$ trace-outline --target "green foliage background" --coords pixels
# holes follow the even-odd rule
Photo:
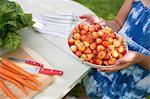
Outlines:
[[[116,15],[122,4],[123,4],[124,0],[73,0],[80,3],[89,8],[99,16],[103,18],[108,20],[113,19]]]

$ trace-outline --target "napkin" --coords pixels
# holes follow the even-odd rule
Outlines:
[[[68,12],[60,12],[58,11],[54,13],[49,14],[51,13],[34,14],[33,17],[33,21],[36,23],[33,25],[33,29],[37,31],[39,32],[37,33],[40,33],[47,34],[51,36],[66,37],[68,36],[72,28],[72,27],[76,22],[79,19],[78,16],[73,14],[74,13]]]

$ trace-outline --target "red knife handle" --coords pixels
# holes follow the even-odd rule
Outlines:
[[[63,71],[50,69],[41,68],[39,72],[40,73],[50,75],[63,75]]]
[[[39,63],[35,61],[30,60],[26,60],[25,63],[36,66],[43,68],[43,64]]]

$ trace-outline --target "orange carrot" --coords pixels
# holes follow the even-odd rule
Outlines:
[[[6,69],[14,73],[15,73],[15,71],[8,67],[4,66],[1,67],[5,69]]]
[[[16,74],[13,73],[0,67],[0,73],[15,80],[21,83],[31,89],[36,91],[40,91],[38,87],[37,89],[37,87],[32,85],[28,82],[20,77]]]
[[[0,74],[0,77],[10,82],[11,82],[20,88],[21,91],[27,95],[29,94],[23,86],[18,82],[2,74]]]
[[[30,75],[31,74],[27,72],[21,68],[17,66],[13,63],[7,59],[1,59],[1,62],[6,66],[7,66],[12,69],[26,76],[32,81],[36,84],[40,86],[41,86],[41,83],[33,77]]]
[[[26,80],[29,80],[29,78],[13,70],[8,67],[4,66],[1,67],[12,72],[13,73],[18,74],[16,75],[20,75],[20,77]]]
[[[0,88],[12,99],[17,99],[16,96],[15,97],[12,93],[7,87],[1,79],[0,82]]]
[[[12,72],[17,73],[23,75],[17,71],[15,71],[15,70],[3,65],[2,68],[6,69]],[[28,74],[34,77],[39,77],[35,74],[30,73]]]

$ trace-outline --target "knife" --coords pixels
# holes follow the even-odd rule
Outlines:
[[[34,73],[39,73],[49,75],[63,75],[63,71],[59,70],[50,69],[48,68],[44,68],[43,64],[39,63],[35,61],[24,59],[17,58],[13,57],[8,57],[8,59],[9,59],[16,62],[30,64],[28,65],[38,66],[33,68],[32,67],[28,68],[30,67],[20,67],[23,69],[28,72],[32,73],[36,74]]]
[[[25,63],[31,65],[37,66],[43,68],[43,64],[35,61],[34,60],[24,59],[12,57],[9,57],[7,58],[13,61],[21,63]]]
[[[37,68],[33,67],[35,68],[31,67],[21,67],[22,69],[30,73],[34,74],[41,73],[39,74],[52,75],[59,75],[59,76],[63,75],[63,71],[59,70],[56,70],[47,68],[43,68],[35,67]]]
[[[63,75],[63,71],[59,70],[50,69],[46,68],[40,68],[39,73],[50,75]]]

